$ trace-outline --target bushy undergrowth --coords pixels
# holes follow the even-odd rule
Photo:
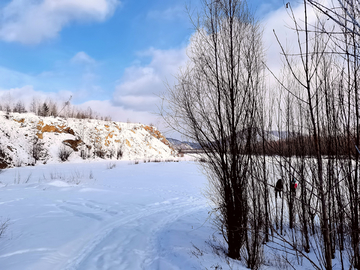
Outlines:
[[[59,180],[72,185],[78,185],[83,181],[85,181],[89,179],[94,179],[94,176],[92,171],[90,171],[87,176],[87,173],[78,171],[79,170],[75,170],[68,174],[64,173],[55,171],[50,173],[48,176],[44,175],[43,176],[43,177],[39,179],[39,182],[46,182],[50,181]]]
[[[0,238],[3,237],[10,223],[10,221],[11,220],[7,219],[4,221],[1,220],[0,223]]]
[[[64,162],[67,161],[71,154],[72,154],[72,152],[74,151],[69,148],[63,145],[62,145],[59,150],[58,155],[59,159]]]
[[[14,184],[26,184],[30,181],[32,174],[33,173],[28,174],[23,180],[19,171],[16,171],[15,175],[14,176]]]
[[[107,164],[107,169],[111,169],[116,168],[116,163],[112,162]]]
[[[117,149],[116,152],[116,157],[118,160],[122,158],[124,153],[123,148],[121,147]]]

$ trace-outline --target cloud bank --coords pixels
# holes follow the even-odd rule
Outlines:
[[[25,44],[38,44],[45,40],[56,37],[64,27],[72,22],[96,21],[101,22],[111,16],[120,2],[116,0],[30,0],[13,0],[0,11],[0,39],[10,42],[19,42]]]
[[[85,52],[81,51],[82,52],[79,52],[69,61],[74,64],[87,65],[92,65],[96,63],[96,61],[91,57],[87,54]]]
[[[160,99],[156,97],[166,89],[165,83],[173,84],[180,67],[185,66],[187,61],[186,48],[182,48],[178,49],[162,50],[150,49],[139,54],[143,57],[150,57],[151,59],[150,63],[146,65],[134,65],[127,68],[120,82],[117,86],[113,96],[113,102],[115,105],[134,110],[143,111],[156,111],[158,103]]]

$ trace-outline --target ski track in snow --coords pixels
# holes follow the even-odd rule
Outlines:
[[[31,249],[21,250],[11,253],[1,255],[0,258],[10,257],[12,256],[26,253],[35,252],[51,251],[51,249],[45,248],[39,248],[37,249]]]
[[[130,215],[122,219],[113,222],[104,227],[102,232],[93,236],[91,243],[88,243],[86,248],[81,250],[78,256],[71,261],[64,269],[70,270],[81,269],[148,269],[147,265],[153,262],[153,258],[158,253],[155,249],[155,243],[148,240],[145,236],[151,235],[155,235],[157,231],[174,221],[178,218],[191,212],[196,212],[204,206],[194,206],[194,202],[182,202],[169,205],[166,201],[155,207],[148,207],[140,211],[136,214]],[[125,226],[129,226],[131,230],[135,229],[138,233],[134,234],[133,233],[127,234],[122,233]],[[125,258],[125,260],[119,260],[119,258]],[[150,228],[149,224],[154,224]],[[140,245],[135,244],[140,243]]]
[[[188,215],[193,215],[206,210],[208,206],[200,190],[190,186],[199,175],[190,170],[185,177],[173,170],[177,164],[166,165],[171,169],[164,173],[165,166],[157,164],[142,165],[143,167],[128,165],[120,166],[118,170],[96,170],[100,165],[86,165],[92,170],[97,180],[75,186],[69,186],[59,180],[45,183],[41,182],[22,185],[13,185],[3,188],[5,196],[0,203],[2,212],[18,210],[10,220],[16,225],[14,235],[4,242],[0,242],[0,270],[2,263],[12,269],[19,269],[17,265],[23,266],[22,269],[50,270],[75,270],[168,269],[181,269],[175,262],[171,262],[171,247],[162,244],[162,237],[177,220]],[[185,233],[192,230],[191,226],[185,225]],[[202,180],[194,184],[194,186],[203,186]],[[46,174],[43,167],[40,175]],[[178,167],[188,169],[179,163]],[[120,179],[118,173],[125,176]],[[153,175],[149,175],[148,167],[150,171]],[[190,235],[188,242],[192,240]],[[8,182],[12,183],[11,177]]]
[[[126,214],[123,218],[117,216],[110,218],[118,213],[108,210],[91,201],[81,202],[66,202],[66,206],[58,206],[59,209],[82,218],[85,217],[99,221],[103,221],[90,231],[86,231],[87,237],[81,236],[69,243],[44,257],[33,269],[50,269],[54,270],[61,269],[71,270],[80,269],[149,269],[149,265],[159,258],[155,239],[149,235],[153,236],[160,230],[180,217],[193,212],[198,211],[206,207],[199,200],[192,198],[185,200],[176,198],[147,205],[142,209],[138,209],[136,214]],[[80,207],[93,209],[109,215],[111,217],[107,219],[100,214],[90,213],[75,209]],[[131,233],[121,233],[127,230]],[[132,232],[136,229],[136,233]],[[71,258],[75,254],[77,255]]]

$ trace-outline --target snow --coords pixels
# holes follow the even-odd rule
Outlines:
[[[9,219],[9,226],[0,241],[0,269],[15,270],[23,269],[50,270],[76,269],[78,270],[107,269],[203,269],[223,265],[223,269],[227,269],[227,262],[212,253],[206,243],[215,232],[208,220],[210,208],[203,193],[207,187],[207,181],[194,162],[156,162],[135,164],[128,161],[112,161],[115,166],[110,170],[109,161],[55,164],[7,169],[0,174],[0,210],[2,222]],[[238,269],[244,269],[239,263]]]
[[[60,163],[12,168],[0,171],[0,226],[4,221],[9,220],[7,229],[0,239],[0,269],[13,270],[101,270],[137,269],[156,270],[191,269],[246,269],[243,261],[232,261],[224,255],[226,249],[221,236],[212,226],[210,213],[211,207],[205,195],[209,183],[196,163],[192,161],[197,156],[187,157],[187,161],[173,162],[156,162],[108,161],[81,160],[81,162]],[[265,261],[261,269],[313,269],[310,263],[301,256],[297,259],[284,251],[283,243],[275,237],[268,245],[276,249],[264,248]],[[301,237],[284,226],[284,235],[301,241]],[[334,269],[342,269],[339,260],[334,259]],[[271,206],[272,213],[276,213],[276,203],[272,197]],[[312,260],[317,261],[316,254],[312,251],[308,255]],[[313,247],[318,246],[318,239],[312,238]],[[291,267],[282,260],[283,256],[292,263]],[[272,181],[279,178],[274,175]],[[345,267],[349,268],[346,262]]]

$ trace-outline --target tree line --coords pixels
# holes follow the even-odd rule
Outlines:
[[[66,118],[89,119],[95,119],[100,120],[111,121],[111,116],[102,116],[89,107],[85,110],[81,109],[74,105],[70,104],[71,96],[68,101],[62,103],[47,99],[44,101],[38,98],[33,98],[31,102],[28,106],[25,106],[24,102],[20,101],[11,102],[12,99],[9,95],[7,98],[3,98],[3,101],[0,101],[0,111],[4,111],[8,113],[12,112],[17,113],[27,113],[29,112],[39,116],[45,117],[49,116]]]

